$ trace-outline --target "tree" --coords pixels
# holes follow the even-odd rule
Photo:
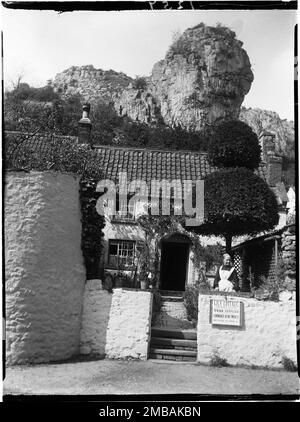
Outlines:
[[[250,169],[254,169],[258,168],[260,161],[260,156],[261,152],[259,143],[256,133],[245,123],[237,120],[224,122],[216,127],[208,150],[208,160],[213,166],[220,167],[245,167]]]
[[[205,208],[204,223],[197,228],[193,228],[198,234],[222,236],[225,238],[227,252],[231,254],[231,245],[233,236],[246,235],[244,234],[252,235],[274,228],[278,222],[277,202],[275,195],[262,178],[254,174],[251,170],[244,168],[229,168],[214,172],[205,177],[204,182],[204,200]]]

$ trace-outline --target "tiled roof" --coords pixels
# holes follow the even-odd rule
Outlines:
[[[118,182],[118,176],[120,172],[126,172],[128,181],[137,180],[143,180],[148,184],[153,180],[165,180],[169,181],[176,180],[190,180],[194,181],[203,179],[207,174],[211,173],[217,169],[208,163],[207,154],[202,152],[183,150],[162,150],[141,148],[125,147],[119,147],[107,145],[96,145],[92,146],[98,151],[100,165],[105,176],[111,180]],[[37,134],[26,139],[26,146],[33,150],[46,154],[50,152],[47,135],[41,134]],[[20,132],[5,132],[5,143],[6,153],[9,153],[11,142],[15,138],[20,136]],[[266,167],[264,163],[262,163],[257,173],[266,180]],[[67,139],[71,139],[77,142],[77,137],[61,136],[53,136],[58,140]],[[15,155],[22,154],[22,149],[15,151]]]
[[[203,178],[217,169],[208,163],[207,154],[202,152],[189,151],[185,150],[163,150],[141,149],[126,147],[118,147],[97,145],[96,148],[100,157],[100,164],[106,177],[116,182],[118,181],[118,174],[121,172],[127,172],[128,181],[139,179],[145,181],[148,185],[153,180],[165,180],[169,181],[176,180],[190,180],[194,181],[203,179]],[[265,166],[263,163],[258,171],[259,175],[265,179]]]

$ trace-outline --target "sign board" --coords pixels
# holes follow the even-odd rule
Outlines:
[[[241,326],[241,301],[226,299],[217,298],[219,299],[211,299],[211,323],[217,325],[222,325]]]

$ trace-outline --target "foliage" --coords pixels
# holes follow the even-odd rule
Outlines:
[[[71,138],[63,137],[59,137],[52,134],[36,135],[22,133],[5,134],[5,169],[14,168],[22,169],[28,171],[32,170],[41,171],[54,171],[78,174],[85,178],[90,178],[98,181],[102,178],[102,173],[97,152],[91,149],[89,145],[83,144],[78,144]]]
[[[125,115],[118,114],[112,104],[107,104],[100,100],[92,106],[90,117],[93,123],[92,137],[91,142],[100,144],[163,149],[171,149],[206,150],[208,146],[210,133],[206,131],[198,132],[190,132],[179,126],[172,128],[162,124],[153,126],[133,121]],[[53,97],[51,87],[46,87],[43,102],[29,96],[24,100],[18,88],[6,94],[4,119],[5,123],[5,130],[32,133],[48,133],[60,135],[77,136],[78,132],[78,121],[82,112],[82,99],[79,93],[62,98],[57,94]]]
[[[154,325],[156,321],[156,319],[160,312],[162,304],[162,298],[160,293],[158,289],[156,288],[154,288],[152,292],[153,294],[152,314],[152,325]]]
[[[283,366],[286,371],[292,372],[296,372],[297,370],[297,366],[291,359],[286,356],[283,356],[282,360]]]
[[[220,357],[217,351],[215,351],[211,359],[210,360],[210,365],[216,367],[225,367],[229,366],[229,365],[226,359]]]
[[[98,214],[96,207],[96,203],[101,193],[96,192],[97,180],[86,178],[81,180],[80,185],[80,192],[82,232],[81,246],[85,262],[87,279],[99,278],[99,264],[102,248],[102,244],[103,230],[105,223],[104,217]]]
[[[38,88],[31,87],[26,83],[19,83],[15,89],[6,93],[7,100],[11,101],[30,100],[41,102],[45,101],[46,102],[55,100],[59,98],[59,94],[54,92],[53,86],[48,85],[44,87]]]
[[[138,224],[145,233],[145,243],[148,253],[145,264],[147,268],[153,271],[153,282],[154,286],[156,285],[158,280],[157,278],[159,262],[158,245],[162,238],[168,234],[176,233],[181,226],[180,221],[181,218],[173,215],[166,216],[162,215],[152,215],[150,211],[150,205],[148,205],[148,209],[141,215],[136,220]],[[153,253],[154,254],[150,253],[150,248],[153,249]]]
[[[190,321],[198,321],[198,303],[199,299],[200,283],[198,283],[190,286],[188,285],[185,290],[184,295],[184,303],[186,308],[187,314],[187,319]]]
[[[133,88],[139,90],[144,90],[147,86],[147,82],[145,77],[141,76],[136,76],[136,77],[133,82]]]
[[[197,235],[192,237],[192,247],[194,264],[196,265],[203,261],[206,263],[206,271],[210,270],[214,265],[222,265],[223,246],[219,243],[212,245],[203,246],[200,241],[199,237]]]
[[[252,235],[271,229],[278,223],[277,201],[274,193],[262,179],[251,171],[244,168],[238,168],[234,169],[225,169],[210,174],[204,178],[205,188],[204,198],[205,206],[204,223],[200,226],[192,229],[199,234],[212,235],[222,235],[226,238],[228,252],[230,252],[232,237],[245,234]]]
[[[184,37],[185,36],[180,36],[182,37],[177,38],[172,44],[169,49],[167,55],[180,55],[186,58],[187,59],[191,53],[191,46],[190,41],[189,39]]]
[[[213,166],[220,167],[245,167],[251,169],[258,168],[260,161],[260,147],[257,136],[250,127],[245,123],[237,120],[235,121],[229,121],[219,124],[215,129],[214,135],[210,144],[208,151],[208,160]]]

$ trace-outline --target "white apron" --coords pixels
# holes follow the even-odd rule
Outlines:
[[[229,270],[224,270],[220,268],[219,270],[220,280],[218,284],[219,288],[219,291],[230,292],[234,291],[233,287],[233,283],[230,281],[228,279],[234,270],[234,266]]]

